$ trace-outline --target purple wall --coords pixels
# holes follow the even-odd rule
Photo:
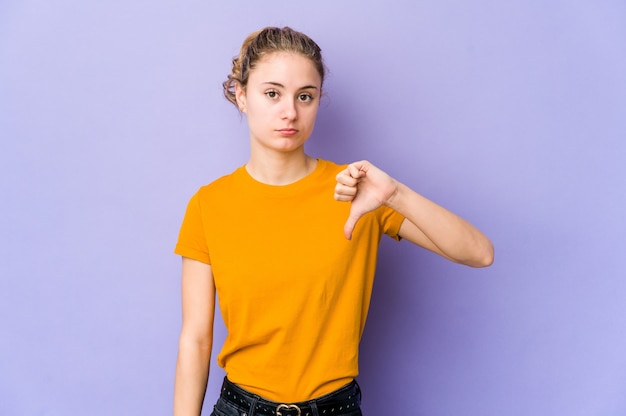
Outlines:
[[[244,36],[263,25],[289,25],[308,33],[322,45],[330,71],[326,95],[309,152],[344,163],[366,157],[414,188],[469,219],[487,233],[496,244],[496,264],[487,270],[475,270],[454,265],[403,242],[383,241],[374,298],[362,348],[361,378],[367,415],[409,414],[435,416],[626,415],[626,267],[623,262],[626,240],[626,3],[618,0],[552,1],[387,1],[369,5],[359,1],[265,2],[5,0],[0,6],[0,415],[170,415],[175,358],[180,324],[179,259],[172,252],[186,202],[196,188],[246,162],[248,131],[232,106],[221,97],[220,85]],[[208,401],[213,401],[223,373],[216,369],[211,376]],[[218,325],[218,344],[224,329]]]

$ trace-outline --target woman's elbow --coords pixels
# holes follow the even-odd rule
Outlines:
[[[482,268],[491,266],[493,264],[495,256],[494,252],[494,248],[491,242],[487,241],[481,249],[477,250],[476,256],[473,259],[471,263],[468,263],[469,266],[477,268]]]

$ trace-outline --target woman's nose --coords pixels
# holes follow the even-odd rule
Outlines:
[[[285,100],[283,105],[281,117],[283,119],[294,120],[297,116],[297,112],[295,102],[292,100]]]

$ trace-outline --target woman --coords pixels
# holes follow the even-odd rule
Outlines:
[[[342,166],[307,156],[303,146],[312,133],[323,89],[324,67],[319,46],[305,35],[288,28],[266,28],[247,37],[224,85],[225,96],[247,117],[250,133],[251,156],[246,165],[202,188],[190,200],[175,251],[183,257],[182,278],[183,316],[175,383],[175,416],[200,414],[206,388],[212,344],[215,293],[229,334],[217,359],[228,375],[212,415],[359,415],[360,391],[354,379],[358,372],[358,345],[365,323],[372,287],[378,243],[382,234],[409,241],[459,263],[476,267],[489,266],[493,260],[493,247],[487,238],[470,224],[405,186],[365,160]]]

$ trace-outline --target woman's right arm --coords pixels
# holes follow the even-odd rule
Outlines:
[[[178,356],[176,366],[174,397],[174,416],[200,416],[208,379],[213,337],[213,324],[215,308],[215,288],[211,266],[198,261],[183,257],[182,264],[182,327],[179,342]]]

